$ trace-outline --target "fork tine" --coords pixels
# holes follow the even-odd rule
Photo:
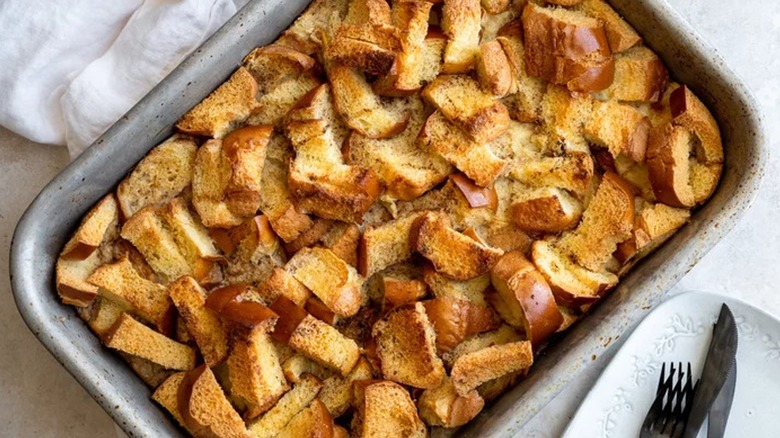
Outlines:
[[[672,411],[673,422],[669,433],[671,437],[675,437],[683,431],[680,425],[683,419],[682,415],[683,411],[684,394],[683,378],[688,375],[683,370],[682,364],[680,361],[678,371],[678,379],[674,389],[676,399]]]
[[[656,429],[662,433],[666,433],[667,424],[670,424],[670,421],[672,413],[672,408],[674,401],[674,386],[675,368],[674,363],[670,363],[670,373],[667,380],[666,387],[666,400],[661,411],[661,417],[659,420],[660,424],[658,424]]]

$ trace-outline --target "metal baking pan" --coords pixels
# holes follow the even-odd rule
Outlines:
[[[101,345],[72,309],[59,303],[54,286],[54,267],[57,254],[85,212],[123,178],[129,169],[153,147],[170,135],[175,121],[227,78],[251,49],[270,42],[302,12],[309,0],[254,0],[245,7],[58,176],[36,198],[18,224],[11,247],[11,282],[18,309],[32,332],[130,436],[183,436],[179,428],[150,398],[150,391],[119,357]],[[711,200],[670,241],[641,264],[588,316],[542,354],[526,379],[483,411],[464,431],[466,436],[511,436],[609,346],[629,330],[735,225],[757,193],[767,160],[763,123],[755,98],[708,44],[663,0],[611,0],[613,4],[663,58],[675,79],[689,85],[713,111],[723,133],[726,161],[720,186]]]

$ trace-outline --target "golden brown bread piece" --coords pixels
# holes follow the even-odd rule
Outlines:
[[[105,336],[124,312],[124,308],[108,299],[98,296],[92,302],[88,307],[77,307],[77,311],[79,315],[87,324],[92,331],[103,341]]]
[[[479,0],[446,0],[442,9],[441,27],[448,39],[443,58],[442,72],[448,74],[469,72],[473,67],[479,52],[479,39],[481,24],[481,9]]]
[[[579,5],[577,9],[592,17],[599,19],[603,22],[610,48],[613,53],[623,52],[641,43],[642,39],[630,25],[620,17],[620,16],[608,3],[603,0],[579,0]]]
[[[262,95],[270,93],[288,79],[316,69],[319,63],[313,58],[295,49],[276,44],[256,48],[243,59],[243,66],[252,74],[258,85],[258,92]]]
[[[511,6],[511,0],[482,0],[481,3],[482,7],[487,13],[492,15],[499,14],[506,11]]]
[[[527,73],[525,57],[525,50],[522,40],[522,34],[499,36],[496,41],[500,43],[509,63],[511,75],[511,81],[507,96],[502,101],[508,109],[510,117],[521,122],[535,122],[541,117],[541,103],[543,99],[546,87],[544,81]]]
[[[322,387],[321,381],[315,377],[305,373],[298,384],[294,385],[292,389],[285,394],[275,405],[260,418],[249,424],[249,431],[254,438],[273,438],[300,412],[307,408],[310,404],[316,398]]]
[[[438,386],[444,377],[445,373],[441,359],[436,355],[435,338],[435,331],[426,314],[423,304],[418,302],[412,305],[403,306],[391,312],[381,320],[374,324],[372,335],[376,339],[377,353],[382,365],[382,372],[385,378],[411,386],[419,388],[432,388]]]
[[[417,137],[425,120],[426,114],[422,101],[418,96],[408,98],[411,114],[408,124],[402,132],[388,139],[371,139],[356,132],[350,135],[344,148],[344,154],[347,162],[372,169],[392,196],[402,200],[411,200],[418,197],[441,182],[453,169],[446,160],[417,141]]]
[[[324,404],[319,400],[315,398],[308,407],[297,414],[287,423],[277,436],[279,438],[297,438],[301,437],[320,438],[332,438],[334,431],[334,425],[332,416]]]
[[[546,187],[531,191],[516,202],[511,205],[511,213],[514,223],[523,230],[551,233],[555,233],[573,228],[579,222],[582,212],[582,205],[578,200],[566,191],[556,187]]]
[[[533,353],[530,341],[519,341],[500,345],[496,345],[463,355],[454,362],[451,373],[451,377],[456,391],[460,396],[467,396],[473,389],[486,382],[508,374],[529,368],[533,362]]]
[[[230,383],[230,397],[236,405],[244,407],[244,418],[250,420],[270,409],[289,388],[284,376],[276,351],[264,327],[257,327],[246,334],[235,336],[232,340],[232,347],[226,361]]]
[[[477,76],[481,85],[484,90],[497,97],[503,97],[510,93],[513,80],[511,64],[500,42],[495,40],[479,45],[479,54],[476,65]]]
[[[257,291],[264,301],[269,304],[274,302],[280,296],[284,296],[300,307],[303,307],[311,295],[311,291],[281,267],[277,267],[273,269],[269,278],[258,286]]]
[[[430,426],[442,426],[448,428],[452,428],[461,426],[472,420],[484,407],[484,399],[478,394],[476,390],[472,390],[463,396],[459,395],[456,391],[452,381],[448,376],[440,386],[423,391],[417,402],[420,417]]]
[[[396,58],[396,54],[402,47],[394,29],[390,26],[374,25],[366,22],[358,25],[346,24],[341,25],[335,32],[332,41],[329,41],[323,54],[327,63],[335,63],[354,68],[362,72],[374,75],[382,75],[388,73],[393,65]]]
[[[117,186],[117,198],[125,218],[131,217],[135,212],[149,205],[158,205],[169,201],[180,193],[191,184],[194,161],[197,149],[197,142],[189,136],[176,134],[150,151],[136,166],[134,170]]]
[[[501,324],[499,319],[490,307],[479,305],[470,301],[446,296],[432,299],[423,302],[428,318],[433,326],[436,334],[436,345],[439,352],[446,352],[455,347],[467,337],[473,335],[497,329]]]
[[[685,85],[672,91],[670,98],[670,107],[672,122],[652,130],[647,160],[650,180],[657,199],[666,204],[676,207],[691,207],[706,201],[715,190],[722,171],[723,161],[723,147],[719,128],[713,116],[706,107]]]
[[[422,86],[426,67],[438,69],[439,59],[433,60],[426,56],[426,37],[428,33],[428,22],[432,4],[428,2],[414,1],[393,2],[392,15],[392,20],[397,29],[400,41],[400,50],[396,55],[393,63],[386,75],[378,80],[373,85],[374,89],[378,94],[388,96],[402,96],[412,94]]]
[[[502,173],[509,162],[496,154],[491,144],[481,143],[475,141],[444,116],[442,112],[436,111],[428,117],[419,134],[418,143],[438,154],[451,163],[479,185],[488,186]]]
[[[649,119],[634,107],[611,101],[604,102],[596,101],[593,105],[592,117],[584,124],[584,136],[590,142],[607,148],[614,158],[623,154],[638,162],[644,162],[651,125]]]
[[[294,257],[289,260],[285,268],[291,275],[309,289],[324,302],[327,307],[338,315],[345,317],[353,316],[359,309],[361,305],[360,289],[363,281],[355,269],[328,249],[316,248],[305,248],[296,253]]]
[[[117,203],[113,195],[108,195],[96,204],[86,215],[71,239],[66,243],[56,263],[56,288],[59,296],[63,303],[81,307],[89,306],[95,299],[98,293],[98,288],[86,280],[100,264],[110,260],[111,256],[109,249],[99,250],[101,246],[105,246],[116,237],[119,220]]]
[[[615,55],[615,73],[613,83],[600,93],[608,99],[633,102],[658,102],[663,95],[669,80],[669,75],[662,61],[648,48],[641,45]]]
[[[358,226],[354,224],[337,223],[322,237],[321,242],[323,246],[331,250],[337,256],[350,265],[356,268],[358,263],[358,246],[361,234]]]
[[[187,429],[197,437],[242,438],[251,438],[241,418],[229,402],[210,368],[205,364],[185,374],[177,392],[178,407]]]
[[[370,380],[354,382],[354,398],[357,412],[352,421],[352,434],[357,437],[364,438],[423,438],[428,436],[427,429],[418,416],[417,410],[407,390],[393,381]]]
[[[522,162],[509,171],[509,176],[518,181],[533,187],[556,187],[568,190],[581,195],[589,189],[594,172],[594,165],[593,160],[589,154],[576,152],[567,155],[555,157],[546,157],[536,160]]]
[[[216,366],[228,355],[228,339],[226,329],[214,311],[205,306],[206,293],[192,277],[184,276],[170,285],[169,290],[170,298],[185,321],[188,332],[195,340],[208,366]]]
[[[468,280],[479,276],[487,272],[497,261],[504,251],[489,247],[451,228],[449,220],[444,214],[429,212],[422,215],[416,227],[419,231],[411,234],[416,251],[431,261],[438,272],[457,280]]]
[[[362,356],[350,373],[344,377],[337,375],[333,375],[323,380],[323,386],[318,397],[325,405],[334,417],[340,417],[345,413],[353,406],[352,393],[353,382],[363,380],[372,379],[373,373],[370,363]]]
[[[422,96],[430,103],[440,110],[442,114],[465,132],[478,143],[483,143],[495,139],[507,131],[509,123],[509,115],[505,106],[489,94],[482,91],[478,82],[468,76],[462,75],[444,75],[438,77],[425,87],[422,92]]]
[[[377,139],[392,137],[404,129],[410,116],[409,111],[404,108],[403,101],[399,100],[386,104],[375,93],[361,72],[347,66],[335,64],[327,68],[328,76],[331,82],[335,107],[341,117],[348,126],[366,137]]]
[[[543,276],[530,261],[526,259],[522,253],[516,251],[505,254],[491,270],[491,281],[506,307],[509,318],[503,318],[506,322],[518,328],[522,328],[534,346],[538,346],[558,329],[563,320],[557,306],[551,290]]]
[[[178,370],[189,370],[195,367],[195,352],[191,347],[177,342],[142,324],[124,312],[105,335],[105,342],[108,347],[148,360],[167,369]]]
[[[561,8],[545,8],[529,2],[522,14],[527,72],[533,76],[539,77],[555,84],[566,85],[571,91],[589,92],[603,90],[613,82],[615,67],[603,22],[578,12]]]
[[[244,121],[257,106],[256,96],[258,92],[258,84],[249,71],[243,67],[239,67],[224,84],[219,87],[205,99],[185,114],[175,126],[184,133],[217,138],[221,138],[235,125]]]
[[[257,107],[246,121],[246,125],[271,125],[280,130],[287,115],[304,96],[322,83],[318,77],[309,71],[301,75],[289,77],[285,79],[271,91],[258,97]]]
[[[410,236],[415,221],[420,217],[422,213],[411,213],[377,226],[367,228],[363,233],[359,244],[358,271],[363,277],[367,278],[387,267],[404,261],[410,258],[415,250],[411,243]]]
[[[310,55],[321,49],[321,33],[329,31],[340,25],[347,13],[351,3],[349,0],[313,0],[309,6],[279,38],[276,43]]]
[[[100,294],[127,309],[144,320],[154,325],[161,333],[170,333],[173,321],[172,304],[168,297],[167,289],[160,284],[145,279],[136,272],[128,258],[125,257],[114,263],[103,265],[98,268],[87,278],[88,282],[100,288]]]
[[[629,238],[634,223],[634,196],[631,187],[615,173],[608,172],[604,176],[594,197],[583,214],[582,221],[575,230],[564,233],[560,239],[558,246],[572,255],[577,262],[584,267],[593,271],[603,271],[606,264],[619,243]]]
[[[162,406],[172,415],[179,425],[186,429],[186,426],[179,410],[178,405],[178,390],[183,380],[186,373],[184,372],[179,372],[173,374],[158,386],[152,395],[152,399]],[[189,433],[193,433],[191,431],[187,430]]]
[[[688,221],[690,217],[690,210],[671,207],[661,203],[654,204],[650,203],[642,203],[636,218],[632,235],[629,239],[619,244],[615,256],[623,266],[621,274],[634,264],[632,262],[641,258],[655,249]]]

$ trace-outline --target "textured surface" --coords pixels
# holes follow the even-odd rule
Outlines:
[[[5,131],[0,131],[0,183],[4,188],[3,201],[0,205],[0,278],[0,315],[3,330],[0,336],[0,363],[0,425],[7,436],[112,436],[114,426],[100,408],[40,345],[25,327],[15,308],[9,289],[7,252],[14,226],[25,208],[37,193],[67,162],[66,150],[31,144]],[[674,288],[673,292],[694,289],[728,294],[743,299],[780,317],[780,300],[771,288],[780,282],[780,271],[771,266],[780,244],[780,231],[773,220],[780,212],[780,156],[773,154],[759,198],[734,231],[713,250]],[[780,117],[780,86],[772,78],[780,67],[780,4],[770,0],[751,0],[750,7],[734,8],[725,0],[668,0],[717,49],[731,67],[746,80],[756,94],[765,111],[770,149],[776,152],[780,126],[770,123]],[[523,436],[538,437],[557,437],[563,429],[579,402],[615,349],[597,358],[596,362],[526,426]]]

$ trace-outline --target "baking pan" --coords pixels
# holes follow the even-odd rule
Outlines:
[[[150,400],[150,391],[118,356],[104,348],[70,307],[59,304],[54,287],[54,264],[59,251],[86,211],[114,187],[149,150],[170,135],[175,121],[227,78],[253,47],[271,42],[308,5],[308,0],[253,0],[49,184],[32,203],[16,227],[11,250],[11,282],[18,309],[31,331],[130,436],[183,436],[169,416]],[[490,406],[462,432],[468,436],[514,436],[521,427],[597,357],[638,322],[685,273],[734,226],[756,196],[767,160],[762,119],[754,97],[722,60],[665,1],[612,0],[615,6],[665,61],[674,78],[689,85],[712,110],[722,129],[726,158],[722,180],[713,198],[664,246],[639,265],[594,311],[543,352],[525,380]]]

